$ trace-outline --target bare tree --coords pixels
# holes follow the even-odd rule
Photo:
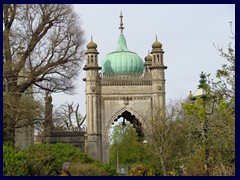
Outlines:
[[[159,109],[155,109],[152,113],[146,113],[144,120],[144,138],[148,143],[146,147],[150,161],[155,163],[155,167],[158,173],[161,172],[161,175],[168,176],[168,172],[174,170],[179,170],[179,166],[177,167],[175,163],[182,163],[184,157],[188,153],[191,148],[187,147],[190,142],[188,142],[186,136],[188,129],[189,124],[185,116],[185,111],[180,108],[181,100],[175,100],[170,102],[170,103],[167,107],[168,111],[167,116],[164,115],[163,110]]]
[[[184,119],[185,113],[186,112],[182,109],[181,105],[183,102],[187,102],[188,101],[187,97],[186,99],[174,99],[176,100],[170,99],[170,100],[166,108],[167,108],[167,114],[166,112],[168,119],[169,119],[173,121],[179,120],[180,119]]]
[[[164,176],[168,175],[167,174],[166,159],[166,153],[168,150],[168,139],[169,133],[171,129],[171,122],[167,118],[162,115],[163,114],[161,110],[155,110],[157,111],[153,112],[151,117],[147,117],[147,120],[145,124],[145,137],[149,143],[151,148],[149,148],[149,150],[157,163],[159,163],[159,167],[161,167],[161,170]]]
[[[33,89],[37,87],[37,89],[47,89],[52,92],[62,92],[71,93],[74,88],[73,80],[77,77],[83,57],[83,50],[84,40],[83,31],[78,16],[74,12],[71,5],[57,4],[3,4],[3,74],[4,92],[11,95],[17,101],[19,101],[23,93],[26,93],[29,88]],[[6,125],[14,129],[15,124],[11,123]],[[9,136],[13,136],[15,135],[10,133]]]
[[[79,113],[79,104],[75,105],[74,105],[73,101],[72,103],[67,103],[67,102],[65,103],[60,105],[59,109],[58,107],[54,114],[54,124],[57,126],[62,126],[68,128],[66,129],[70,129],[74,127],[78,127],[78,129],[81,129],[81,127],[84,121],[85,121],[85,117],[81,117],[83,116]],[[74,121],[77,124],[75,125],[74,126]]]
[[[3,61],[4,67],[4,78],[6,87],[6,91],[11,92],[22,93],[28,89],[32,84],[44,89],[49,88],[45,86],[46,82],[49,82],[51,88],[48,90],[57,92],[62,91],[69,91],[74,88],[72,79],[77,76],[80,68],[80,63],[82,59],[83,55],[82,47],[84,43],[83,32],[80,26],[77,16],[73,11],[71,5],[62,5],[58,4],[52,5],[45,5],[41,4],[37,5],[19,5],[13,4],[15,5],[4,5],[4,57]],[[20,71],[25,69],[24,77],[19,77]],[[19,79],[23,80],[19,83]],[[17,54],[21,53],[20,56]]]

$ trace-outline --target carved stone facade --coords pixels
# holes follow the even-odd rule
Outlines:
[[[98,56],[97,45],[92,40],[87,46],[86,59],[86,64],[84,68],[86,72],[86,78],[82,79],[86,82],[86,121],[87,125],[86,144],[86,150],[88,154],[97,159],[108,162],[109,154],[109,140],[108,138],[109,130],[114,122],[121,117],[133,124],[140,136],[141,134],[145,119],[142,117],[148,113],[152,113],[156,109],[161,109],[164,116],[165,114],[165,75],[164,71],[167,67],[163,63],[163,52],[161,43],[158,42],[156,37],[156,41],[152,45],[151,55],[149,54],[145,59],[144,70],[143,72],[111,73],[101,72],[102,67],[98,66]],[[126,47],[126,52],[130,52]],[[123,28],[121,26],[121,34]],[[120,38],[122,38],[123,34],[122,33]],[[121,53],[118,50],[117,53]],[[123,40],[121,39],[120,44]]]

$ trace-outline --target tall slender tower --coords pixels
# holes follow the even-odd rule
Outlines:
[[[52,129],[53,124],[52,119],[52,107],[53,109],[52,101],[52,97],[49,91],[47,89],[45,92],[45,98],[44,96],[45,104],[45,113],[44,128],[44,135],[46,138],[46,142],[49,142],[50,133]]]
[[[159,111],[161,112],[164,117],[165,115],[166,108],[165,91],[165,74],[164,70],[167,69],[167,66],[164,66],[163,59],[163,55],[164,51],[162,49],[162,44],[157,40],[157,36],[156,35],[156,40],[152,45],[152,53],[151,51],[152,57],[152,66],[150,67],[152,76],[152,90],[153,104],[154,110]],[[160,112],[156,112],[154,113],[158,113]]]
[[[101,113],[100,106],[100,78],[99,73],[98,71],[102,68],[98,66],[98,56],[97,45],[93,42],[91,37],[91,41],[87,46],[87,52],[85,53],[87,56],[87,61],[85,67],[83,68],[86,72],[86,80],[85,78],[86,84],[86,116],[87,128],[86,149],[87,153],[93,157],[100,160],[102,159],[102,153],[101,151],[102,147],[101,126],[100,115],[101,117],[100,111]]]

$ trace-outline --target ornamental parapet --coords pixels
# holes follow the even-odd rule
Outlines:
[[[58,132],[84,132],[87,130],[84,128],[74,127],[68,128],[61,126],[57,126],[59,127],[52,127],[51,132],[55,132],[53,133]]]
[[[151,73],[147,72],[148,73],[144,72],[146,73],[104,73],[101,77],[101,83],[99,83],[103,86],[121,85],[152,85],[151,77]]]
[[[68,137],[81,136],[87,133],[84,131],[71,131],[73,132],[69,131],[67,132],[51,132],[50,135],[52,137]]]

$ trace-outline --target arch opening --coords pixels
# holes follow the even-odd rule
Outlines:
[[[116,122],[121,118],[123,118],[123,126],[126,120],[127,121],[135,128],[139,138],[144,136],[142,124],[138,118],[136,118],[136,116],[131,114],[129,111],[126,110],[119,115],[117,117],[112,123],[112,125]]]

